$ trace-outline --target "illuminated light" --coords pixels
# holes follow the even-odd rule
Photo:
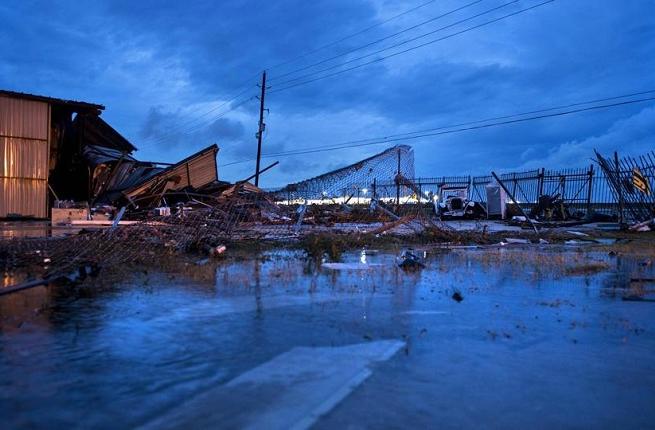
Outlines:
[[[369,191],[368,190],[367,188],[364,188],[360,191],[363,191],[361,192],[365,194]]]

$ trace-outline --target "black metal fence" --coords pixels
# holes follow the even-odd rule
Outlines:
[[[596,158],[601,169],[605,175],[615,203],[618,207],[619,221],[642,221],[655,218],[655,196],[651,187],[655,181],[655,150],[644,155],[636,157],[620,157],[615,152],[613,158],[605,158],[596,151]]]
[[[556,170],[539,169],[521,172],[500,173],[499,177],[515,199],[515,203],[520,205],[527,210],[537,203],[539,196],[546,194],[552,196],[559,195],[571,210],[586,212],[592,210],[607,212],[615,202],[606,177],[592,166],[587,168]],[[486,176],[464,176],[427,178],[419,177],[411,180],[422,194],[422,199],[428,200],[430,196],[437,196],[443,187],[460,187],[468,189],[468,199],[486,204],[487,198],[486,187],[496,181],[490,174]],[[394,181],[381,181],[374,185],[367,185],[367,190],[373,190],[373,196],[379,198],[392,198],[396,195],[398,186]],[[416,190],[400,185],[400,195],[403,200],[414,202],[418,201]]]
[[[614,216],[620,220],[629,215],[631,221],[654,216],[655,196],[651,190],[647,193],[637,190],[631,183],[637,170],[647,184],[655,184],[655,151],[643,156],[618,158],[610,161],[597,154],[597,165],[592,164],[587,167],[555,170],[542,168],[527,171],[502,173],[498,176],[513,197],[514,203],[519,205],[526,211],[537,205],[540,195],[559,196],[570,212],[588,216],[594,213]],[[433,201],[435,196],[439,196],[441,191],[448,188],[465,188],[469,199],[486,204],[487,198],[486,187],[496,181],[492,176],[454,176],[409,178],[412,186],[397,182],[390,174],[383,178],[375,178],[366,183],[352,183],[348,189],[340,190],[345,198],[349,196],[352,203],[367,203],[371,198],[390,201],[397,201],[402,204]]]
[[[622,212],[618,193],[612,188],[612,181],[605,172],[594,165],[583,168],[552,170],[543,168],[529,171],[503,173],[498,176],[514,197],[516,204],[529,211],[538,201],[540,195],[555,196],[559,195],[571,213],[588,215],[596,213],[620,217]],[[445,187],[460,187],[468,189],[468,199],[486,204],[487,198],[486,187],[495,181],[492,175],[486,176],[459,176],[426,178],[420,177],[410,180],[416,185],[416,189],[396,184],[394,180],[379,181],[361,186],[369,197],[392,200],[399,194],[402,203],[413,203],[431,200],[431,196],[438,196],[441,189]],[[630,212],[637,206],[641,207],[639,214],[633,214],[632,218],[644,219],[653,209],[653,194],[636,193],[633,188],[626,185],[630,182],[634,166],[638,167],[646,179],[651,184],[655,183],[655,162],[653,155],[637,159],[629,158],[623,159],[619,182],[623,184],[624,210]],[[637,166],[636,160],[641,161]]]

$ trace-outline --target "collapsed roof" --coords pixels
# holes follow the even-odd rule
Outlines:
[[[155,199],[167,192],[188,189],[198,189],[218,181],[217,174],[216,156],[218,152],[218,146],[214,144],[197,152],[186,158],[174,164],[163,167],[160,163],[146,162],[137,160],[128,154],[115,150],[92,145],[85,147],[84,155],[88,162],[93,168],[92,178],[93,182],[93,197],[96,201],[110,203],[119,201],[124,199],[128,201]]]

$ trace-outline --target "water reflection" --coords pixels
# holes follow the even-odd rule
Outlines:
[[[348,345],[379,339],[401,339],[407,344],[406,357],[424,350],[421,368],[432,368],[432,373],[405,368],[401,375],[390,370],[387,391],[404,380],[406,391],[429,390],[428,395],[448,396],[439,389],[449,376],[444,370],[435,381],[435,371],[469,359],[472,369],[484,369],[494,358],[489,332],[501,339],[513,339],[515,351],[527,351],[542,339],[557,339],[556,345],[569,340],[571,321],[606,321],[613,332],[587,331],[582,334],[600,345],[625,335],[628,326],[613,314],[596,320],[590,317],[593,305],[607,312],[601,286],[615,273],[616,265],[604,272],[564,278],[541,260],[554,260],[551,254],[527,261],[503,249],[502,253],[425,251],[427,269],[409,274],[396,267],[396,254],[363,250],[344,255],[344,262],[375,265],[369,270],[329,270],[295,252],[271,252],[243,260],[228,260],[192,269],[209,272],[193,281],[188,277],[149,271],[134,273],[131,279],[111,285],[39,288],[0,299],[3,329],[0,335],[0,412],[10,427],[124,428],[145,424],[188,398],[223,383],[295,347]],[[645,309],[622,308],[612,301],[612,309],[629,314],[631,333],[649,318]],[[452,361],[440,344],[456,339],[467,353]],[[542,351],[521,363],[537,375],[548,367],[538,360],[549,355]],[[455,287],[465,299],[459,304],[450,298]],[[464,387],[474,382],[464,379],[450,385]],[[606,256],[586,254],[583,259],[598,260]],[[620,264],[622,272],[627,263],[608,259],[609,264]],[[556,321],[566,319],[565,327]],[[576,251],[569,251],[572,262]],[[387,401],[376,394],[376,401]],[[424,339],[431,347],[420,345]]]

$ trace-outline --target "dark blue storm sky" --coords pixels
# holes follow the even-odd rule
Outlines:
[[[387,0],[163,1],[3,1],[0,5],[0,88],[105,104],[104,118],[139,148],[137,158],[172,162],[215,142],[220,146],[219,165],[255,156],[258,107],[256,84],[263,69],[268,69],[271,91],[268,95],[264,154],[405,132],[647,90],[655,90],[655,0],[558,0],[530,11],[337,76],[277,92],[285,80],[324,69],[448,25],[506,3],[511,0],[481,0],[453,14],[294,75],[281,76],[289,72],[351,50],[463,6],[473,0],[437,0],[399,18],[389,19],[427,0],[391,1]],[[636,154],[655,148],[655,101],[604,110],[411,141],[415,150],[417,176],[434,176],[541,167],[588,166],[593,149]],[[389,144],[278,158],[281,164],[261,179],[264,186],[281,185],[339,167],[385,149]],[[489,14],[439,32],[420,41],[433,39],[536,4],[541,0],[519,0]],[[221,179],[237,180],[253,172],[254,162],[218,168]],[[291,63],[271,67],[370,27],[367,31]],[[397,48],[370,56],[367,61],[401,49]],[[225,105],[235,93],[244,95]],[[358,60],[330,72],[366,61]]]

